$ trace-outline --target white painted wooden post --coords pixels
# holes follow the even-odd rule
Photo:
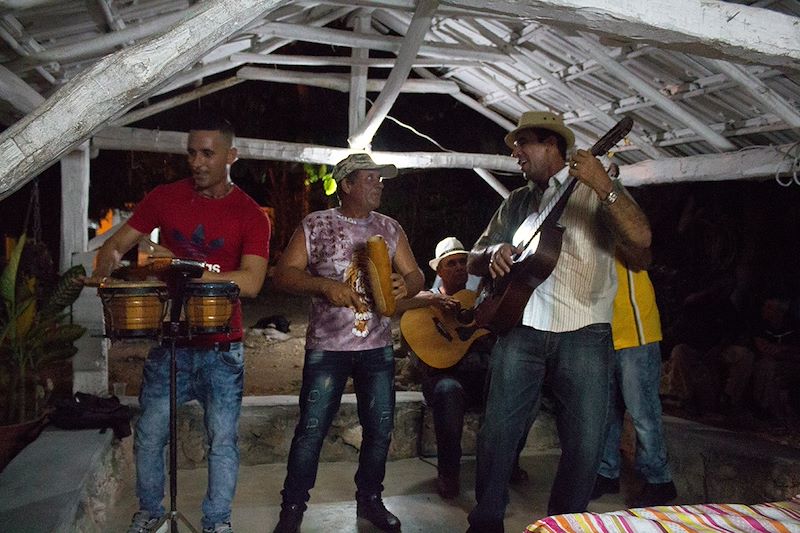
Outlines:
[[[366,115],[366,90],[368,74],[368,67],[364,66],[354,65],[351,68],[351,74],[349,96],[348,131],[348,135],[352,135],[363,122]],[[371,31],[371,13],[362,10],[354,16],[353,25],[353,30],[358,33],[367,33]],[[351,52],[351,57],[355,60],[364,60],[369,58],[369,49],[365,48],[353,48]]]
[[[88,240],[88,212],[90,169],[89,145],[87,141],[77,149],[70,152],[61,159],[61,186],[62,190],[61,229],[59,270],[62,271],[72,266],[72,254],[86,251]]]
[[[95,251],[88,251],[88,198],[90,178],[90,158],[89,143],[85,142],[77,149],[70,152],[61,159],[61,186],[62,190],[61,229],[59,268],[62,272],[74,264],[82,264],[88,273],[92,273],[92,264]],[[104,395],[108,389],[108,341],[101,337],[104,331],[102,307],[95,288],[86,287],[72,307],[72,320],[87,328],[87,333],[75,343],[79,351],[72,360],[73,372],[73,392],[78,391]]]
[[[104,327],[102,305],[97,293],[97,289],[92,287],[85,287],[72,307],[73,321],[87,328],[87,332],[75,344],[79,351],[72,359],[73,371],[73,392],[78,391],[101,395],[105,395],[108,390],[108,364],[109,340],[103,337]],[[89,274],[92,270],[93,261],[96,250],[75,253],[72,258],[74,264],[82,264]]]

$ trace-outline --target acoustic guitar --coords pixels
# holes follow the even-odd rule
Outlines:
[[[464,289],[451,296],[461,304],[460,312],[444,312],[437,307],[431,306],[404,311],[400,321],[401,332],[409,346],[422,362],[434,368],[441,369],[448,368],[458,363],[467,352],[474,341],[491,332],[475,325],[473,308],[477,295],[474,291]]]
[[[511,271],[504,276],[493,280],[486,278],[475,311],[476,324],[499,334],[504,334],[519,323],[531,294],[552,273],[560,254],[564,227],[557,223],[571,193],[578,181],[570,175],[566,166],[555,176],[564,185],[551,201],[539,211],[529,215],[515,232],[512,243],[523,251],[514,260]],[[632,129],[633,121],[629,116],[621,120],[590,148],[592,155],[597,156],[608,151]]]

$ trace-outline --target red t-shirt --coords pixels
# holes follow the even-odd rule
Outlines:
[[[256,202],[235,185],[230,193],[221,199],[211,199],[195,193],[191,177],[172,183],[158,186],[143,199],[128,222],[133,229],[143,233],[149,233],[156,228],[160,228],[160,243],[168,248],[176,257],[206,262],[208,270],[220,273],[239,269],[242,255],[255,255],[269,259],[269,242],[271,231],[269,219]],[[230,334],[212,334],[193,340],[192,344],[209,344],[241,340],[242,334],[241,303],[237,300],[233,308]]]

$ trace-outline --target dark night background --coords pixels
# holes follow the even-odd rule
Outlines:
[[[717,284],[736,289],[736,298],[746,312],[752,309],[755,299],[765,292],[781,292],[796,299],[798,292],[798,243],[800,186],[781,187],[773,179],[760,182],[725,182],[654,185],[631,190],[651,220],[654,232],[654,262],[651,272],[657,290],[665,327],[669,325],[686,295]],[[239,136],[334,146],[346,146],[348,94],[310,87],[249,81],[135,123],[132,127],[181,131],[192,113],[218,112],[230,118]],[[470,169],[424,170],[403,171],[398,178],[386,181],[381,211],[397,219],[405,229],[417,259],[429,282],[434,276],[427,265],[436,244],[444,236],[455,235],[468,247],[475,241],[502,198]],[[301,164],[240,159],[232,168],[233,180],[262,205],[275,208],[277,221],[273,242],[273,260],[277,258],[300,219],[309,211],[330,206],[336,198],[323,195],[321,183],[304,186],[305,174]],[[432,137],[450,151],[506,154],[503,129],[445,95],[401,94],[389,115]],[[103,151],[91,162],[90,216],[95,219],[108,209],[133,204],[157,184],[189,175],[182,155]],[[42,206],[42,237],[54,257],[58,257],[60,190],[58,163],[38,176]],[[438,147],[387,119],[379,129],[371,147],[375,150],[404,151],[439,151]],[[31,183],[0,203],[0,218],[4,235],[17,236],[22,232],[32,187]],[[523,185],[522,176],[497,176],[510,189]]]

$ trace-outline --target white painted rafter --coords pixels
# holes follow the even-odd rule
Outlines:
[[[405,39],[399,51],[395,66],[390,73],[386,81],[384,88],[368,112],[364,120],[348,138],[348,143],[351,148],[358,149],[365,149],[369,147],[375,134],[392,107],[408,77],[416,57],[431,24],[433,16],[439,4],[439,0],[419,0],[411,22],[405,35]],[[426,82],[429,80],[420,80]]]
[[[664,183],[702,181],[721,181],[731,179],[753,179],[772,178],[776,172],[784,173],[791,172],[793,160],[788,154],[793,145],[772,147],[756,147],[735,152],[647,161],[628,165],[620,165],[620,175],[625,185],[636,186]],[[393,163],[400,168],[452,168],[481,169],[517,173],[519,169],[516,159],[508,156],[470,153],[438,152],[397,152],[377,151],[372,154],[377,163]],[[334,165],[353,151],[345,148],[247,138],[236,138],[240,159],[288,161]],[[106,150],[127,150],[181,154],[185,153],[187,132],[159,131],[131,128],[106,128],[95,135],[92,140],[93,149]]]

